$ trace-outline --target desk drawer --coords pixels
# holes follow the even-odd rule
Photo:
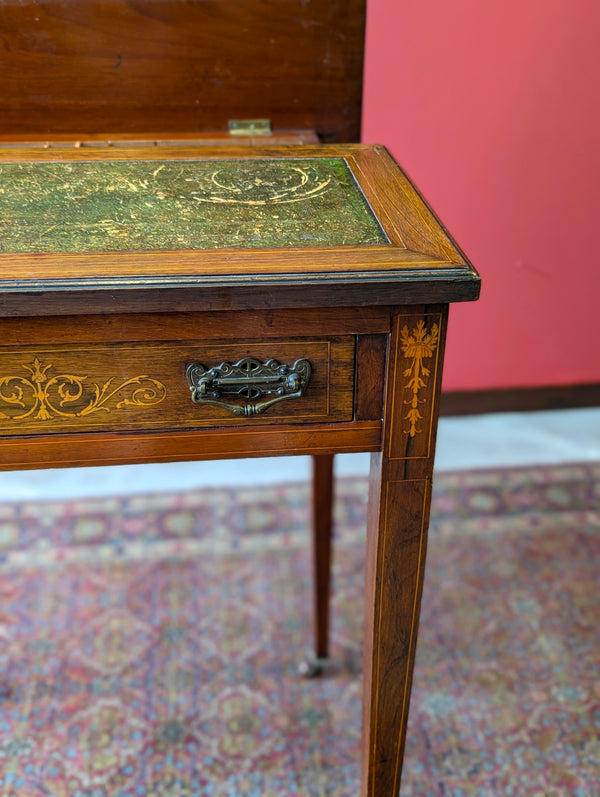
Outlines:
[[[207,342],[196,344],[185,341],[8,347],[0,347],[0,436],[10,435],[148,429],[186,429],[267,423],[312,423],[351,420],[353,413],[354,367],[355,348],[353,336],[326,338],[250,340],[238,342]],[[209,385],[214,403],[194,403],[186,371],[193,364],[197,364],[196,375],[216,369],[216,379]],[[279,374],[292,373],[291,384],[296,376],[294,369],[301,371],[303,389],[294,391],[295,383],[280,390],[288,396],[278,398],[276,381]],[[242,395],[231,397],[231,382],[239,386]],[[252,390],[252,374],[259,374],[259,388]],[[221,396],[224,382],[230,393]],[[252,403],[255,410],[243,409]],[[277,364],[290,367],[282,370]]]

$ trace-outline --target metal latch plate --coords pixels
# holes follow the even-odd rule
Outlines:
[[[233,119],[228,121],[228,129],[230,135],[245,136],[271,136],[271,119]]]

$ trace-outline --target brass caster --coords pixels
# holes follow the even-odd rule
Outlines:
[[[320,658],[312,655],[300,663],[298,670],[300,676],[306,678],[314,678],[321,675],[329,663],[329,658]]]

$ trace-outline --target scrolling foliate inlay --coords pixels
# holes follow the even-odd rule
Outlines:
[[[31,364],[22,364],[22,368],[29,372],[30,376],[14,375],[0,375],[0,419],[15,421],[29,419],[44,421],[60,418],[71,419],[88,416],[97,412],[110,412],[128,407],[146,407],[158,404],[164,400],[167,394],[165,386],[157,380],[146,375],[135,376],[119,383],[112,377],[102,384],[88,382],[88,377],[65,373],[53,374],[55,368],[52,363],[44,364],[36,357]]]
[[[426,402],[420,398],[421,391],[427,387],[425,379],[430,376],[430,370],[424,364],[424,360],[432,357],[438,346],[440,330],[437,324],[433,324],[429,331],[423,320],[419,320],[416,326],[410,332],[407,324],[401,329],[401,346],[405,359],[410,360],[410,366],[403,371],[403,377],[408,379],[404,387],[412,396],[403,403],[409,405],[409,409],[404,419],[408,421],[408,426],[404,431],[412,437],[423,430],[419,426],[419,422],[424,419],[418,407]]]

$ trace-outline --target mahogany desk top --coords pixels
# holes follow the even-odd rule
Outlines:
[[[36,314],[149,310],[165,311],[269,306],[271,288],[284,291],[278,305],[323,306],[404,302],[471,300],[478,294],[479,278],[384,148],[358,145],[288,147],[160,147],[130,148],[0,149],[0,314],[27,315],[35,296]]]

